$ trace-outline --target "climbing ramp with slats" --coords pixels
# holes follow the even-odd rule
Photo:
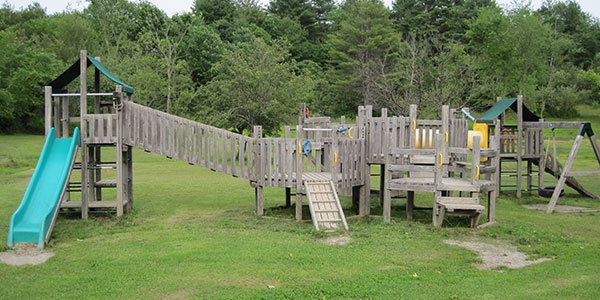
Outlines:
[[[303,173],[303,179],[304,185],[314,226],[318,230],[339,230],[343,229],[347,231],[348,227],[342,207],[331,177],[328,173]]]

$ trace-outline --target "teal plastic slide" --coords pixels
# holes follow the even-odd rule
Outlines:
[[[19,207],[12,216],[8,236],[8,246],[12,248],[17,243],[37,243],[39,249],[43,248],[50,236],[59,208],[60,201],[67,187],[70,174],[76,157],[77,149],[80,145],[80,138],[79,129],[75,128],[72,138],[57,138],[54,128],[51,128],[35,170]]]

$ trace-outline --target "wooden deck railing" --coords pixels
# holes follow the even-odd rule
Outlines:
[[[297,173],[296,159],[298,152],[297,140],[289,138],[254,138],[234,133],[218,128],[206,125],[130,102],[124,102],[121,113],[124,143],[144,150],[189,163],[250,180],[261,186],[294,187]],[[363,184],[360,165],[364,146],[364,141],[344,139],[338,140],[337,153],[339,169],[342,179],[339,186],[348,187]]]
[[[442,132],[443,124],[442,120],[419,120],[411,121],[410,117],[396,116],[391,117],[377,117],[369,118],[367,124],[367,138],[369,142],[367,155],[369,164],[385,164],[385,156],[389,147],[411,147],[420,149],[431,148],[433,144],[432,142],[436,134]],[[448,145],[451,147],[463,147],[467,145],[467,139],[468,121],[463,119],[450,119],[448,127]]]
[[[523,130],[521,153],[522,158],[538,158],[544,155],[544,140],[543,128],[524,128]],[[516,126],[504,126],[500,136],[500,152],[502,157],[516,157],[519,151],[519,137],[517,133],[518,131]]]
[[[194,165],[198,165],[235,176],[253,180],[257,174],[254,164],[255,158],[252,154],[256,146],[252,138],[237,134],[218,128],[206,125],[130,102],[124,102],[122,121],[124,143],[133,146],[174,159],[180,160]]]
[[[86,143],[95,144],[112,144],[117,142],[117,118],[116,114],[88,114],[83,116],[82,121],[85,122],[85,126],[80,126],[86,130],[81,132],[82,136],[82,140]]]

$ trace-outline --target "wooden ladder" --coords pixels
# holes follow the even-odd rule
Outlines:
[[[308,180],[304,179],[304,185],[307,196],[312,219],[316,230],[321,230],[321,228],[328,230],[338,230],[342,228],[348,232],[348,227],[344,213],[332,181],[319,179],[313,180]]]

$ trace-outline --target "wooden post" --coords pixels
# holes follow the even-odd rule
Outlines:
[[[45,135],[49,135],[48,134],[52,125],[52,87],[50,86],[45,86],[44,88],[45,100]]]
[[[303,175],[303,168],[304,168],[301,139],[302,139],[302,130],[303,130],[301,125],[297,125],[296,130],[296,142],[297,146],[296,153],[297,153],[296,158],[296,198],[295,211],[296,221],[302,221],[302,203],[303,181],[302,177]]]
[[[517,170],[516,193],[516,197],[521,199],[522,191],[522,172],[523,138],[523,96],[519,95],[517,98],[517,144]]]
[[[126,156],[125,156],[127,167],[127,178],[124,179],[126,183],[126,187],[124,190],[124,195],[126,196],[127,204],[127,211],[133,210],[133,156],[132,158],[133,152],[131,146],[126,146]]]
[[[370,164],[369,164],[365,153],[363,153],[362,157],[365,158],[363,167],[362,171],[364,178],[364,185],[360,188],[359,193],[359,216],[366,216],[370,214],[370,184],[371,180],[370,175]],[[369,135],[367,131],[368,129],[368,123],[372,117],[372,106],[367,105],[360,116],[359,130],[357,138],[361,140],[365,141],[364,152],[369,153],[371,145],[369,144],[372,142],[368,137]]]
[[[81,180],[82,184],[81,209],[81,216],[84,220],[88,218],[88,204],[89,196],[88,179],[89,181],[88,167],[89,159],[87,145],[87,139],[88,137],[86,120],[85,118],[87,114],[87,51],[83,49],[80,53],[80,125],[82,157],[81,158]]]
[[[382,214],[385,222],[390,222],[391,218],[391,192],[388,188],[386,178],[387,169],[388,162],[391,162],[391,156],[390,151],[392,147],[395,147],[395,137],[391,134],[389,125],[389,121],[387,118],[387,111],[382,111],[382,139],[383,143],[381,150],[384,155],[384,160],[380,167],[380,204],[383,209]],[[389,177],[391,180],[391,173]]]
[[[62,132],[60,129],[60,124],[61,124],[60,120],[61,116],[60,107],[61,109],[60,102],[60,97],[52,97],[52,101],[53,121],[53,125],[52,125],[55,129],[56,137],[60,137]]]
[[[290,207],[291,205],[291,188],[288,186],[286,186],[285,189],[285,207]],[[286,140],[291,139],[291,130],[290,126],[285,126],[284,129],[284,137]],[[291,178],[287,177],[289,178],[286,179],[291,181]],[[290,153],[293,153],[293,150],[292,152],[290,148]]]
[[[117,216],[121,216],[123,213],[123,208],[125,203],[127,186],[126,181],[128,177],[126,173],[128,169],[127,162],[125,158],[127,154],[123,151],[125,146],[123,143],[123,136],[121,123],[122,113],[119,111],[117,111],[117,139],[116,152],[117,182],[116,186],[117,192],[117,205],[116,209],[117,213]],[[117,98],[120,103],[122,103],[122,86],[118,85],[117,86],[112,98]],[[98,151],[97,155],[100,155],[100,147],[98,147]],[[98,194],[101,195],[100,188],[98,192]],[[98,156],[97,159],[101,159]],[[96,175],[99,176],[99,173]]]
[[[94,166],[98,166],[102,161],[102,146],[94,146],[93,149],[93,157],[91,160]],[[98,68],[94,68],[94,84],[93,88],[95,93],[100,93],[100,77],[101,73]],[[94,172],[93,176],[91,176],[92,180],[91,182],[95,183],[102,180],[102,168],[96,168],[91,172]],[[102,201],[102,188],[94,186],[92,193],[94,194],[92,199],[95,201]],[[100,114],[100,96],[94,96],[94,103],[93,114]],[[123,203],[121,198],[121,201],[118,201],[117,216],[123,215],[122,209]],[[117,142],[116,152],[117,158],[120,156],[121,148],[118,147],[119,143]],[[116,86],[116,92],[120,94],[122,90],[121,86]],[[121,167],[122,155],[121,160],[117,159],[117,169]],[[121,184],[121,180],[117,180],[117,186]],[[100,61],[100,57],[95,57],[96,60]],[[117,171],[118,174],[121,171]]]
[[[254,148],[256,157],[257,157],[256,163],[257,173],[257,181],[255,185],[256,215],[260,216],[264,215],[264,196],[262,182],[264,179],[264,173],[263,171],[265,167],[263,164],[263,156],[261,144],[262,134],[262,126],[253,126],[253,136],[257,142],[257,146]]]
[[[299,125],[303,126],[306,118],[306,113],[307,107],[306,103],[300,103],[299,106],[298,124]]]
[[[418,117],[417,110],[417,105],[413,104],[411,104],[409,108],[409,139],[409,148],[411,149],[415,149],[416,145],[416,137],[417,117]]]
[[[491,192],[493,193],[488,195],[488,221],[491,223],[495,222],[496,208],[496,200],[500,192],[500,186],[501,171],[500,167],[501,165],[500,148],[501,146],[500,141],[501,127],[498,123],[498,121],[495,121],[494,132],[494,139],[489,142],[490,146],[496,150],[496,156],[493,158],[491,163],[497,168],[493,179],[496,184],[496,188]]]
[[[386,154],[390,147],[390,129],[387,109],[383,108],[382,107],[381,112],[382,130],[383,128],[382,139],[381,152],[383,155],[383,162],[380,166],[379,191],[380,205],[383,205],[385,199],[384,195],[385,185],[385,164]]]
[[[329,154],[326,156],[328,159],[328,166],[331,177],[336,194],[339,190],[338,171],[339,160],[339,155],[338,151],[339,141],[337,133],[339,126],[334,126],[336,127],[330,125],[331,130],[330,134],[331,136],[330,140],[331,142]]]
[[[66,138],[67,137],[69,137],[69,131],[70,117],[69,106],[70,102],[69,97],[61,97],[61,101],[62,107],[61,109],[62,113],[62,119],[61,117],[62,125],[62,136]]]
[[[545,149],[544,144],[544,131],[542,128],[540,136],[541,140],[541,155],[539,159],[538,168],[538,189],[540,189],[544,187],[544,181],[543,177],[544,177],[546,162],[547,164],[546,157],[546,151],[550,149]],[[540,118],[539,122],[544,122],[544,120]]]
[[[361,215],[363,205],[362,194],[362,190],[364,186],[364,179],[363,184],[359,186],[352,186],[352,209],[356,214]],[[360,132],[364,126],[365,118],[365,112],[366,110],[364,106],[359,106],[357,116],[356,116],[354,129],[356,132]],[[347,132],[348,136],[351,137],[350,132]]]
[[[124,158],[125,160],[124,164],[127,167],[125,172],[126,178],[123,179],[126,184],[123,193],[127,202],[126,211],[130,211],[133,207],[133,148],[129,145],[125,145],[123,146],[126,151],[124,154]],[[121,94],[123,97],[120,104],[115,106],[122,112],[123,104],[126,101],[132,101],[130,93],[125,95]],[[116,125],[120,127],[121,132],[121,136],[120,140],[125,142],[125,134],[122,132],[125,128],[126,121],[121,118],[121,122]]]
[[[101,77],[101,73],[99,69],[95,67],[94,72],[94,92],[96,93],[100,93],[101,87],[101,80],[100,82]],[[99,96],[95,96],[94,99],[94,113],[97,114],[102,112],[100,112],[101,102],[101,97]],[[99,57],[94,57],[97,61],[101,62],[101,58]]]
[[[449,131],[450,113],[450,109],[448,105],[443,105],[442,108],[442,126],[441,131],[440,133],[444,135],[444,141],[448,146],[449,140]]]

